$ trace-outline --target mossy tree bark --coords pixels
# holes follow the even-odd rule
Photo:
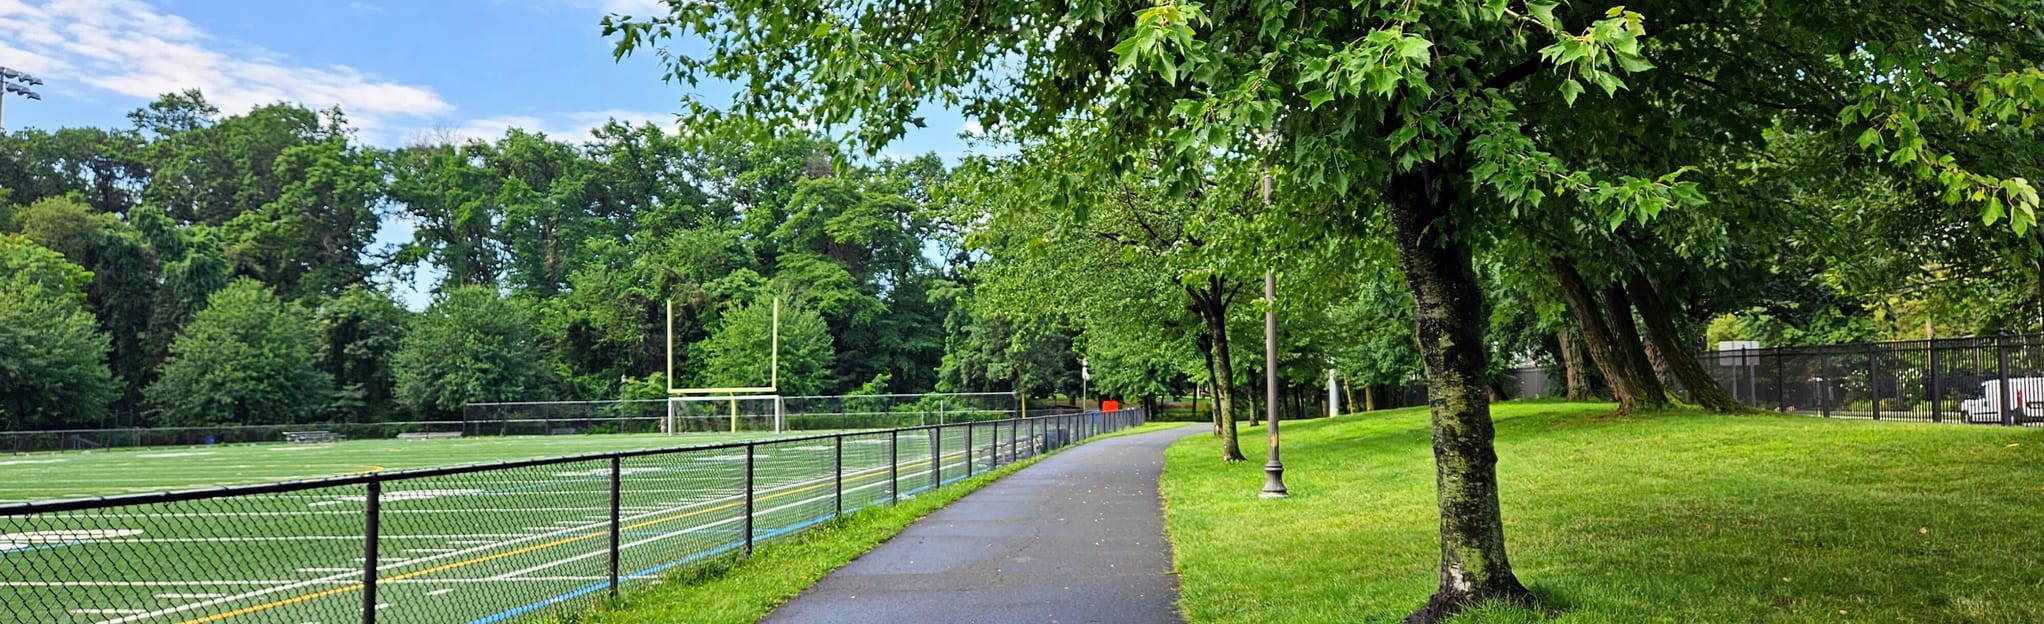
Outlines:
[[[1741,413],[1752,411],[1732,397],[1703,367],[1694,353],[1686,347],[1687,342],[1681,339],[1663,299],[1643,273],[1635,269],[1629,274],[1627,286],[1633,304],[1645,324],[1648,343],[1665,356],[1672,374],[1687,391],[1691,402],[1716,411],[1728,413]]]
[[[1619,403],[1621,412],[1660,409],[1668,406],[1666,394],[1642,361],[1636,365],[1599,311],[1604,307],[1590,291],[1580,274],[1568,260],[1557,256],[1549,259],[1549,271],[1556,279],[1566,307],[1575,321],[1585,348]],[[1630,350],[1639,350],[1636,339]]]
[[[1407,618],[1408,624],[1439,623],[1465,607],[1490,600],[1530,605],[1535,599],[1514,575],[1508,559],[1499,505],[1493,430],[1489,409],[1481,297],[1468,242],[1455,235],[1457,224],[1451,212],[1459,196],[1444,166],[1432,164],[1393,177],[1388,202],[1400,261],[1415,303],[1416,332],[1428,379],[1440,518],[1441,557],[1438,588],[1426,605]]]

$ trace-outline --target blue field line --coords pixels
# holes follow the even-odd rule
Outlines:
[[[70,542],[38,545],[6,549],[0,549],[0,555],[23,553],[41,550],[46,550],[86,544],[91,542],[87,541],[74,541]]]
[[[471,621],[467,624],[493,624],[549,606],[562,603],[609,587],[609,581],[596,583],[536,602]],[[647,578],[666,570],[743,547],[745,543],[741,541],[715,548],[671,562],[657,565],[621,576],[619,582]],[[833,516],[824,516],[798,524],[770,531],[755,537],[755,543],[792,532],[799,531],[832,519]]]

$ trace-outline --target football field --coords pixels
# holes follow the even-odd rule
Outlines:
[[[770,540],[851,510],[931,488],[935,462],[945,483],[975,473],[1040,451],[1042,438],[999,423],[926,430],[757,441],[751,450],[736,446],[547,463],[254,494],[0,517],[0,622],[129,623],[281,622],[296,624],[358,623],[366,603],[386,622],[511,622],[582,609],[609,589],[612,538],[617,540],[617,574],[626,581],[655,579],[666,569],[745,548],[748,529],[756,542]],[[8,456],[0,459],[6,498],[33,499],[303,478],[731,441],[731,435],[695,434],[681,437],[612,435],[268,445]],[[377,566],[373,597],[363,569],[373,520]],[[376,513],[369,514],[370,487],[379,488]]]

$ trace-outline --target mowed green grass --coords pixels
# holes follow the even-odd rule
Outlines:
[[[360,620],[366,486],[350,485],[283,493],[0,518],[0,622],[279,622],[332,624]],[[594,460],[384,482],[380,501],[378,611],[387,622],[518,622],[578,612],[607,591],[610,462]],[[753,455],[752,535],[761,542],[784,539],[836,515],[840,485],[845,510],[886,503],[896,490],[905,496],[934,487],[933,443],[942,444],[942,481],[954,482],[968,475],[967,432],[954,427],[937,440],[928,431],[860,434],[844,440],[761,441]],[[745,450],[724,448],[649,455],[621,461],[621,572],[628,581],[643,581],[742,548],[745,532]],[[992,424],[975,428],[970,461],[974,473],[1031,453],[1036,441],[1027,431]],[[845,474],[841,481],[832,475],[841,452]],[[460,463],[444,453],[428,463]]]
[[[1511,403],[1494,406],[1505,531],[1517,573],[1552,610],[1489,609],[1465,614],[1457,622],[1631,623],[1636,622],[2044,622],[2044,430],[1981,426],[1832,421],[1804,416],[1725,416],[1687,411],[1617,418],[1609,404]],[[1191,437],[1169,449],[1163,482],[1168,525],[1183,583],[1181,606],[1193,623],[1394,622],[1423,603],[1437,584],[1438,550],[1433,461],[1424,407],[1283,424],[1288,500],[1259,500],[1263,455],[1235,465],[1221,464],[1213,438]],[[1264,431],[1244,428],[1245,449],[1260,449]]]
[[[54,499],[310,479],[364,473],[649,449],[694,446],[777,437],[772,432],[741,432],[737,433],[636,434],[488,437],[423,440],[384,439],[302,444],[277,443],[119,449],[85,452],[58,452],[0,455],[0,502]],[[826,431],[805,431],[790,435],[830,434]]]

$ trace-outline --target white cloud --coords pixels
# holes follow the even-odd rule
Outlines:
[[[24,71],[39,72],[54,83],[78,84],[147,101],[169,92],[197,88],[225,112],[233,113],[284,100],[315,108],[341,106],[358,128],[370,134],[397,118],[445,115],[455,109],[429,87],[402,84],[372,76],[345,65],[318,66],[298,63],[273,52],[210,35],[180,16],[163,13],[138,0],[0,0],[0,54]]]
[[[360,13],[381,13],[385,10],[380,6],[363,2],[349,2],[346,6],[350,9]]]
[[[959,132],[961,135],[975,137],[985,134],[985,130],[977,119],[972,120],[968,120],[964,123]]]
[[[475,139],[490,141],[500,138],[509,130],[515,128],[546,134],[551,139],[570,142],[579,142],[589,138],[591,131],[613,119],[634,125],[652,123],[668,134],[676,134],[677,128],[674,115],[670,113],[609,109],[544,115],[502,115],[467,120],[456,126],[421,130],[414,135],[432,140],[462,140]]]

